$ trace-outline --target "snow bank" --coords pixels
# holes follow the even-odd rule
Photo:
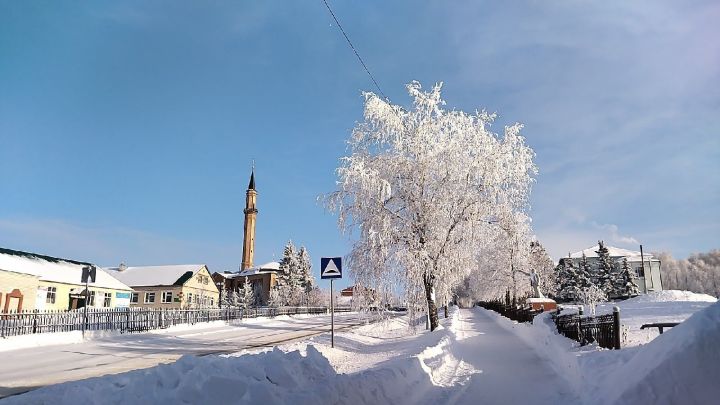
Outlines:
[[[665,404],[704,404],[717,403],[720,393],[720,350],[718,346],[720,339],[720,303],[716,303],[696,313],[681,324],[671,329],[648,344],[636,350],[633,356],[619,369],[612,373],[604,384],[610,394],[605,400],[596,403],[608,403],[629,404],[642,403]]]
[[[302,356],[298,351],[286,353],[277,349],[269,352],[232,358],[184,356],[174,363],[161,365],[148,369],[50,386],[20,396],[4,399],[9,404],[45,404],[68,403],[103,404],[138,403],[223,403],[232,402],[274,404],[288,403],[291,397],[294,404],[308,404],[322,402],[336,402],[340,397],[333,380],[338,377],[329,362],[314,347],[308,347],[307,356]]]
[[[276,348],[270,351],[234,356],[181,357],[177,362],[130,372],[49,386],[21,395],[4,399],[4,404],[40,404],[79,403],[104,405],[126,403],[226,403],[291,404],[296,405],[326,403],[370,404],[387,403],[435,403],[439,395],[449,394],[443,386],[454,382],[445,378],[449,376],[466,377],[471,370],[463,372],[458,361],[448,365],[447,347],[451,345],[453,332],[447,328],[438,332],[416,335],[412,341],[405,341],[418,350],[419,355],[401,357],[389,360],[378,367],[351,374],[339,374],[325,356],[311,343],[303,349],[286,352]],[[403,322],[393,322],[394,327],[399,329]],[[373,332],[375,327],[367,326],[365,332]]]
[[[665,290],[644,295],[613,303],[604,303],[597,306],[597,314],[612,313],[613,306],[619,306],[621,320],[624,330],[623,347],[630,347],[645,344],[660,336],[657,328],[639,329],[645,324],[664,322],[683,322],[695,313],[702,310],[718,300],[708,295],[695,293],[687,291]]]
[[[688,291],[674,290],[665,290],[661,291],[657,291],[631,298],[625,301],[625,303],[635,303],[658,302],[692,301],[695,302],[717,302],[717,298],[711,296],[706,294],[701,294]]]

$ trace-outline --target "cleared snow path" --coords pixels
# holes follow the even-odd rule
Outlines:
[[[490,316],[485,309],[459,309],[457,322],[452,326],[457,341],[448,346],[455,361],[445,360],[447,369],[438,377],[451,380],[459,375],[470,374],[468,370],[474,369],[468,380],[447,393],[446,403],[472,403],[495,404],[534,403],[540,404],[579,403],[578,396],[572,392],[565,381],[557,375],[546,361],[539,357],[535,350],[526,344],[512,332],[497,323],[510,321],[504,319]]]
[[[273,319],[259,318],[232,325],[218,322],[210,324],[199,324],[146,333],[117,335],[86,341],[81,343],[46,346],[0,352],[0,398],[34,389],[42,386],[150,367],[163,363],[173,362],[185,354],[202,355],[236,352],[247,349],[266,347],[301,339],[327,332],[330,324],[330,316],[305,316],[289,317],[285,316]],[[336,314],[335,321],[337,331],[366,322],[355,314]]]

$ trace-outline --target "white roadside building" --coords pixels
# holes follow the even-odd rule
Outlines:
[[[641,294],[645,294],[649,292],[663,290],[661,271],[661,261],[650,254],[644,253],[641,259],[641,252],[624,249],[605,245],[609,252],[609,256],[616,264],[617,268],[622,268],[623,260],[626,258],[630,267],[634,272],[639,290]],[[582,259],[583,254],[585,255],[592,268],[596,268],[599,260],[597,252],[600,246],[596,245],[571,254],[569,258],[573,261],[575,265],[578,265]]]

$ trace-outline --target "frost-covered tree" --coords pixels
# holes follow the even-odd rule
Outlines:
[[[276,285],[271,288],[269,292],[268,302],[268,306],[273,307],[278,307],[284,305],[281,300],[279,291],[282,287]]]
[[[311,262],[307,250],[302,246],[298,251],[292,241],[288,241],[284,249],[283,257],[280,263],[276,281],[276,291],[279,305],[304,305],[307,301],[307,293],[311,290],[314,283],[311,270]]]
[[[330,304],[325,300],[329,301],[329,295],[318,287],[317,286],[312,288],[312,289],[308,294],[308,306],[322,306]]]
[[[661,270],[663,285],[664,289],[672,289],[692,291],[698,293],[705,293],[716,297],[720,297],[720,250],[715,249],[705,253],[698,253],[690,255],[687,259],[675,259],[669,252],[663,252],[654,254],[661,262],[662,270]]]
[[[296,273],[298,268],[297,253],[296,249],[292,241],[288,241],[284,248],[283,257],[279,265],[279,271],[277,277],[277,284],[283,286],[288,285],[291,274]]]
[[[577,290],[577,301],[582,303],[588,305],[590,310],[591,315],[595,315],[596,304],[607,300],[607,296],[603,290],[596,285],[591,283],[591,284],[582,287]]]
[[[309,295],[311,291],[315,288],[315,280],[312,271],[312,263],[308,251],[303,245],[298,252],[298,270],[301,280],[301,285],[305,299],[304,303],[308,303],[310,298]]]
[[[496,218],[527,209],[532,177],[537,171],[533,161],[534,153],[525,143],[520,133],[522,126],[518,124],[506,127],[502,137],[489,131],[495,116],[484,111],[471,114],[455,110],[444,110],[440,83],[427,92],[423,91],[419,83],[413,82],[406,87],[414,100],[413,108],[408,110],[384,100],[372,93],[365,93],[364,120],[355,127],[349,140],[350,155],[343,158],[338,169],[338,190],[326,198],[327,207],[338,214],[339,227],[347,233],[358,232],[349,259],[349,268],[358,283],[374,289],[380,285],[391,285],[404,290],[411,308],[419,304],[418,299],[422,298],[428,311],[432,330],[438,327],[436,297],[450,295],[452,288],[459,284],[476,264],[475,252],[486,241],[484,229],[493,226],[487,224],[488,218]]]
[[[246,276],[243,281],[236,294],[236,298],[237,297],[235,306],[238,306],[243,308],[247,308],[255,304],[255,294],[254,290],[253,285],[249,282]]]

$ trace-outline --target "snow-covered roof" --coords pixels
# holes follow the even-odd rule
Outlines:
[[[216,273],[221,276],[228,279],[248,276],[260,274],[270,273],[279,271],[280,262],[273,261],[264,264],[236,272],[232,273],[224,272],[226,273]]]
[[[198,271],[202,269],[206,265],[198,264],[193,264],[189,265],[174,265],[152,266],[143,266],[127,267],[121,271],[118,267],[104,269],[118,279],[130,286],[153,286],[182,284],[186,280],[192,277]]]
[[[549,298],[527,298],[526,301],[526,303],[554,303],[557,302]]]
[[[273,273],[280,270],[280,263],[276,262],[268,262],[259,266],[251,267],[242,271],[236,274],[239,277],[251,276],[254,274]]]
[[[626,249],[609,246],[605,245],[608,250],[610,257],[626,257],[630,261],[641,261],[641,253],[638,251],[634,251]],[[594,257],[598,257],[597,250],[599,250],[599,245],[596,245],[585,249],[571,254],[570,257],[573,258],[581,258],[584,252],[584,255],[589,258]],[[646,261],[649,260],[658,261],[650,254],[644,252],[644,258]]]
[[[37,254],[0,248],[0,269],[13,272],[37,276],[42,281],[54,282],[67,284],[82,285],[81,279],[83,267],[92,265],[91,263],[59,258]],[[91,286],[121,290],[132,290],[129,286],[115,278],[96,265],[96,278],[95,283],[90,283]]]

